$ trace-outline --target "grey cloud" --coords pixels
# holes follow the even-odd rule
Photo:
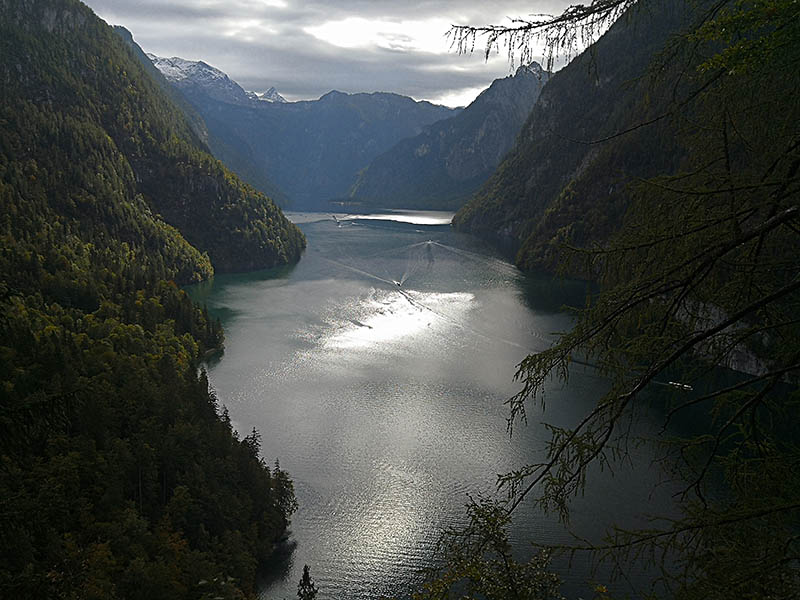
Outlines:
[[[384,21],[440,19],[450,22],[482,24],[538,12],[558,12],[570,2],[563,0],[508,0],[494,3],[476,0],[453,2],[442,0],[393,1],[359,0],[301,2],[288,0],[284,8],[263,0],[221,0],[200,3],[188,0],[165,2],[153,0],[88,0],[88,4],[109,23],[126,26],[143,49],[157,54],[205,61],[223,70],[247,89],[262,90],[273,85],[288,98],[315,98],[333,89],[349,92],[368,91],[391,91],[422,99],[436,98],[455,90],[488,86],[493,79],[507,75],[510,69],[505,57],[496,57],[486,64],[480,52],[470,56],[459,56],[449,50],[443,34],[441,53],[411,51],[404,47],[414,34],[395,33],[386,36],[393,48],[368,48],[346,49],[323,42],[305,32],[305,28],[354,16]],[[251,22],[260,24],[231,37],[224,34],[232,22]]]

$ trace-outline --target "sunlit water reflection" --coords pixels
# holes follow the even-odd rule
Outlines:
[[[270,463],[276,456],[293,477],[300,508],[292,520],[291,545],[278,566],[265,575],[262,598],[293,598],[305,563],[310,565],[322,598],[374,599],[386,595],[404,597],[420,583],[442,528],[463,522],[466,495],[492,491],[497,475],[543,456],[546,434],[534,410],[531,425],[507,436],[505,400],[515,393],[514,368],[527,353],[548,347],[555,332],[568,328],[570,319],[558,309],[564,301],[581,302],[583,285],[525,276],[473,238],[452,232],[447,215],[416,212],[407,214],[389,213],[357,219],[351,215],[293,214],[308,238],[308,249],[297,267],[265,273],[221,277],[191,292],[224,320],[227,347],[222,359],[209,367],[209,378],[240,432],[260,429],[263,455]],[[652,469],[643,475],[590,482],[591,501],[578,498],[575,525],[583,534],[597,537],[603,524],[639,511],[656,476]],[[548,395],[548,420],[564,424],[573,422],[606,383],[589,370],[577,370],[566,390],[555,384]],[[518,516],[513,535],[524,550],[523,541],[556,542],[570,539],[556,520],[525,509]],[[558,562],[569,594],[592,597],[587,581],[593,578],[579,559],[570,569]]]

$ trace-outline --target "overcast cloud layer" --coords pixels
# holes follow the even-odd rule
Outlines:
[[[469,0],[454,2],[439,0],[345,0],[341,1],[257,0],[84,0],[107,23],[127,27],[144,50],[162,56],[202,60],[224,71],[246,89],[261,92],[273,86],[288,100],[314,99],[333,89],[348,92],[389,91],[454,106],[468,103],[495,78],[508,76],[510,67],[506,54],[494,56],[487,63],[479,47],[473,55],[457,55],[445,36],[451,24],[489,24],[508,23],[508,17],[523,17],[533,13],[558,13],[570,3],[566,0]]]

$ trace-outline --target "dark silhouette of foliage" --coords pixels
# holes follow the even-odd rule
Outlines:
[[[310,570],[308,565],[304,565],[303,574],[298,585],[297,595],[300,600],[312,600],[317,597],[318,591],[314,582],[310,576]]]
[[[497,485],[506,498],[490,505],[472,503],[470,528],[449,537],[449,556],[466,556],[478,566],[472,569],[500,585],[508,579],[503,568],[485,569],[499,554],[492,545],[493,534],[526,500],[568,521],[572,497],[581,494],[595,469],[612,469],[637,451],[631,425],[643,412],[663,415],[663,430],[656,441],[663,450],[662,468],[678,488],[675,514],[653,514],[648,529],[623,530],[611,527],[604,543],[577,542],[570,550],[612,561],[620,569],[641,560],[657,568],[658,580],[640,595],[661,591],[672,598],[796,598],[800,593],[798,525],[800,518],[799,448],[797,441],[800,310],[800,99],[800,6],[792,0],[681,2],[595,0],[552,19],[553,31],[579,27],[588,13],[635,5],[592,49],[572,63],[596,69],[599,107],[583,108],[571,85],[580,79],[572,66],[554,76],[541,95],[554,109],[554,124],[572,111],[579,137],[528,131],[492,180],[459,215],[461,225],[515,226],[522,244],[517,262],[525,267],[560,265],[598,280],[601,288],[577,314],[575,327],[548,350],[528,356],[517,368],[522,390],[510,400],[509,428],[525,420],[533,402],[542,405],[552,380],[566,382],[575,362],[594,364],[610,383],[588,412],[569,427],[552,427],[546,457],[500,477]],[[602,88],[637,62],[643,65],[637,81],[627,89],[615,88],[627,116],[618,120],[613,94]],[[425,597],[444,597],[453,592],[452,559],[431,586],[446,584]],[[689,9],[671,37],[662,29],[678,4]],[[695,430],[675,440],[671,425],[679,418],[692,419]],[[637,56],[611,54],[627,41],[644,39]],[[719,365],[740,371],[733,381],[717,377]],[[656,392],[653,382],[675,382]],[[548,148],[544,139],[563,139]],[[512,589],[506,597],[525,597]],[[600,114],[610,119],[591,123]]]

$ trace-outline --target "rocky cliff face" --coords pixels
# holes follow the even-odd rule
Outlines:
[[[580,244],[603,239],[619,225],[628,201],[624,182],[633,177],[645,177],[671,169],[680,155],[674,133],[668,130],[666,121],[649,128],[636,129],[634,125],[647,121],[663,109],[660,99],[648,99],[647,69],[654,55],[662,49],[670,35],[679,30],[687,17],[683,3],[648,3],[647,9],[633,8],[588,50],[552,77],[542,91],[514,146],[488,181],[455,216],[454,225],[461,230],[470,231],[495,242],[517,256],[517,263],[526,268],[554,267],[560,244],[566,242]],[[630,134],[616,135],[631,128]]]
[[[519,68],[514,75],[497,80],[460,114],[434,124],[415,137],[401,141],[387,152],[377,157],[360,176],[350,192],[353,198],[372,205],[386,207],[457,208],[488,178],[509,150],[550,75],[536,63]]]
[[[470,105],[460,119],[449,124],[449,134],[457,134],[445,157],[446,173],[455,180],[464,180],[474,177],[476,173],[485,173],[494,169],[512,145],[517,134],[550,76],[537,62],[519,68],[514,76],[497,80]],[[461,125],[465,130],[459,131]]]

